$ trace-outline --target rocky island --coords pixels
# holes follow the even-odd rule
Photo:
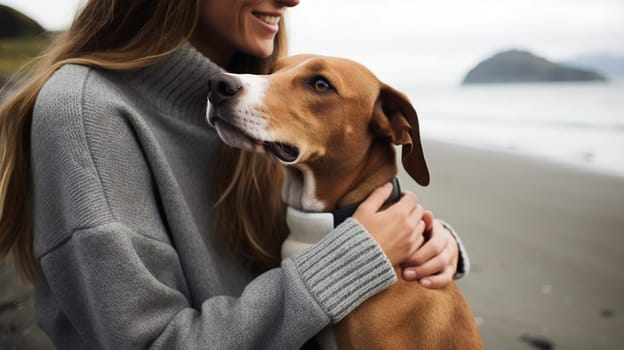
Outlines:
[[[545,82],[601,81],[606,81],[607,79],[596,71],[575,68],[552,62],[544,58],[535,55],[527,51],[515,50],[512,50],[499,53],[481,62],[469,72],[461,84],[502,83]]]

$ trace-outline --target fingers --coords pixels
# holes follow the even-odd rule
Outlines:
[[[410,232],[408,234],[412,235],[413,239],[411,241],[411,249],[409,252],[409,256],[410,256],[416,253],[420,247],[424,244],[425,238],[423,234],[425,230],[425,223],[419,219],[420,216],[418,207],[409,218],[411,222],[409,229]]]
[[[420,218],[424,209],[417,207],[411,214],[407,214],[403,211],[393,215],[386,213],[386,217],[388,221],[385,227],[396,245],[396,250],[400,255],[400,259],[390,259],[394,266],[406,260],[415,253],[424,242],[423,233],[425,229],[425,224]]]
[[[439,234],[437,230],[433,229],[431,233],[431,238],[419,249],[412,255],[407,263],[412,266],[419,266],[424,264],[433,258],[442,254],[448,246],[449,242],[445,237]]]
[[[395,210],[399,210],[406,215],[405,219],[407,223],[405,227],[405,234],[411,236],[411,249],[408,256],[411,256],[417,252],[420,247],[424,244],[425,240],[424,233],[426,229],[426,223],[422,219],[424,211],[423,207],[416,203],[415,207],[411,205],[414,203],[405,203],[403,207],[392,208]],[[410,208],[414,208],[409,214],[405,214]],[[401,218],[401,215],[396,217]]]
[[[370,234],[380,246],[392,264],[394,266],[406,260],[415,253],[424,241],[423,236],[427,223],[421,219],[425,210],[418,204],[418,200],[414,194],[407,193],[397,202],[382,211],[379,210],[390,193],[391,184],[377,189],[359,206],[353,216]]]
[[[365,201],[361,203],[356,211],[356,213],[360,212],[360,214],[370,214],[378,212],[391,193],[392,189],[392,185],[390,183],[386,183],[386,184],[376,189],[369,195]]]
[[[403,278],[407,281],[411,281],[418,280],[418,283],[427,288],[437,289],[446,287],[453,279],[454,274],[453,269],[447,266],[442,272],[419,279],[416,271],[412,268],[408,268],[403,270]]]
[[[443,288],[447,286],[452,282],[453,278],[453,270],[449,267],[440,274],[424,278],[418,281],[424,287],[432,289],[436,289]]]
[[[455,272],[458,258],[458,250],[453,237],[439,222],[434,222],[431,232],[431,238],[404,263],[403,277],[407,280],[415,280],[420,279],[421,284],[435,288],[441,284],[445,285],[451,280]],[[423,221],[428,220],[426,211],[423,215]]]
[[[438,274],[444,271],[449,265],[450,259],[449,255],[450,251],[446,251],[441,254],[431,259],[425,263],[416,267],[412,267],[408,268],[415,272],[415,279],[424,278]]]
[[[418,199],[414,193],[409,192],[405,192],[401,199],[397,202],[387,208],[386,211],[390,213],[393,212],[400,212],[408,215],[412,214],[416,210],[420,210],[418,213],[418,220],[421,220],[424,210],[419,204]]]
[[[431,231],[433,229],[434,221],[433,213],[429,210],[425,210],[423,214],[422,219],[426,224],[426,229],[427,231]]]

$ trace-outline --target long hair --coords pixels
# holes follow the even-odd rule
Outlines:
[[[69,29],[57,35],[47,51],[37,59],[25,82],[0,107],[0,256],[12,257],[18,277],[27,282],[34,282],[36,264],[33,249],[33,220],[31,210],[32,186],[30,156],[30,137],[33,108],[38,94],[45,83],[55,71],[63,65],[72,63],[112,70],[125,70],[141,68],[155,63],[171,54],[190,39],[197,25],[201,0],[136,0],[132,1],[90,0],[78,13]],[[261,198],[271,198],[267,203],[275,203],[274,197],[279,197],[279,184],[260,178],[271,176],[273,180],[280,179],[277,164],[239,151],[227,151],[222,152],[223,163],[230,166],[219,168],[217,183],[220,189],[219,205],[216,209],[217,227],[241,256],[252,264],[260,263],[269,266],[267,261],[275,261],[276,249],[257,242],[278,232],[282,235],[285,229],[281,203],[261,206],[267,214],[259,216],[244,207],[249,203],[256,202]],[[276,38],[273,56],[261,59],[238,53],[226,69],[254,73],[267,73],[271,65],[285,51],[286,37],[283,25]],[[246,247],[253,247],[254,252],[246,251]]]
[[[216,191],[219,195],[215,208],[215,220],[218,236],[228,247],[242,258],[249,268],[257,272],[278,266],[281,260],[280,253],[281,245],[288,233],[285,217],[286,208],[281,199],[281,190],[285,174],[284,169],[278,162],[256,153],[235,149],[223,144],[219,158],[219,167],[215,167]],[[274,51],[270,59],[262,60],[243,54],[236,54],[229,63],[228,71],[237,73],[269,74],[275,60],[287,54],[287,38],[283,16],[279,23],[280,29],[274,41]]]

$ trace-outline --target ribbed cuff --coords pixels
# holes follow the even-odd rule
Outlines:
[[[444,220],[436,219],[441,223],[443,227],[450,231],[450,232],[455,239],[458,245],[458,249],[459,255],[457,267],[455,275],[452,277],[456,280],[461,278],[470,272],[470,261],[466,250],[459,236],[455,230],[447,223]]]
[[[355,219],[347,219],[312,248],[293,257],[302,279],[312,294],[327,313],[333,322],[337,322],[368,298],[386,288],[395,282],[397,278],[393,268],[380,247],[362,226]]]

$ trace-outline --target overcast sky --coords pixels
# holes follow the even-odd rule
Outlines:
[[[609,54],[624,55],[624,0],[427,0],[301,0],[300,5],[289,12],[290,53],[306,52],[351,57],[368,65],[383,79],[391,81],[409,78],[413,84],[437,82],[459,82],[466,72],[481,60],[501,50],[513,48],[527,49],[538,55],[557,61],[572,58],[582,54]],[[68,26],[76,10],[85,0],[0,0],[32,17],[49,30],[63,29]]]

